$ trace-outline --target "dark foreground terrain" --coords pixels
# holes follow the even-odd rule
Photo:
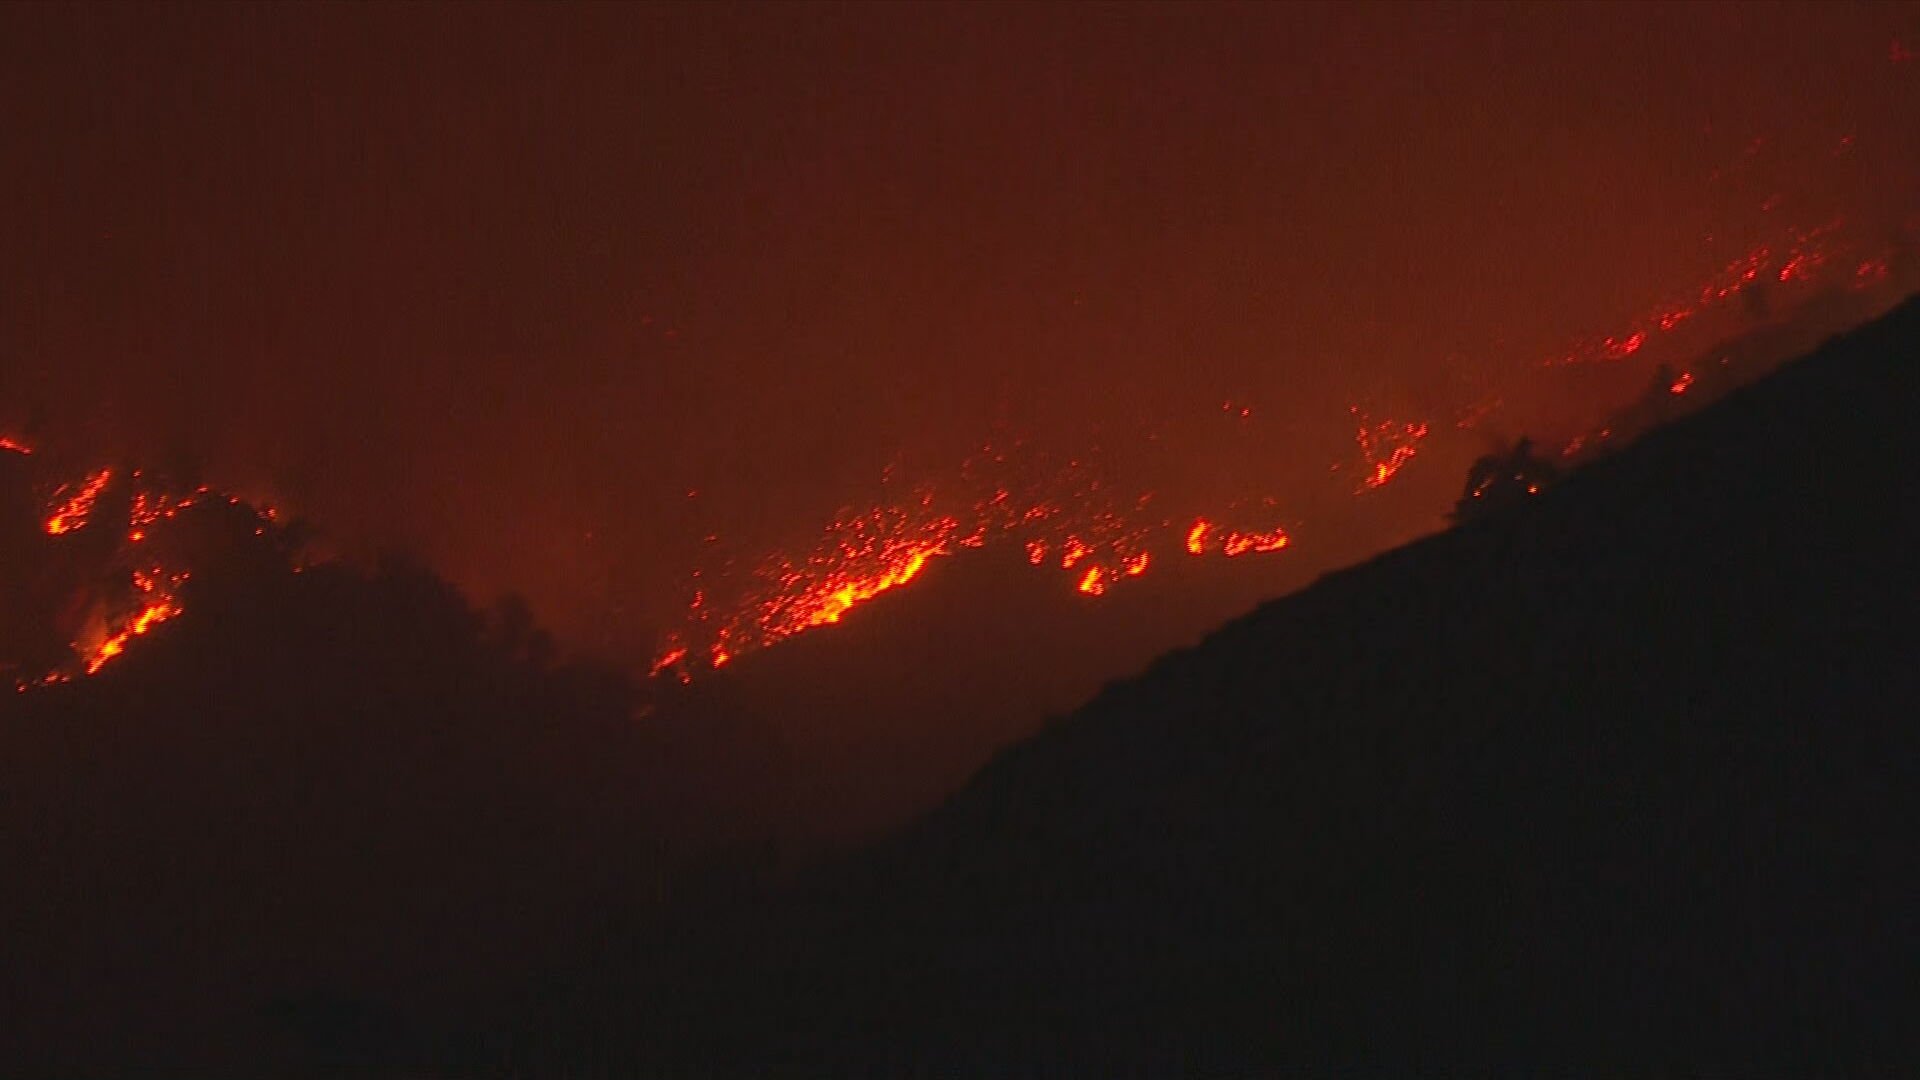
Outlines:
[[[699,932],[633,942],[520,1016],[527,1061],[629,1071],[718,1064],[824,1070],[917,1063],[988,1071],[1053,1064],[1104,1075],[1304,1064],[1497,1063],[1811,1068],[1910,1065],[1920,1059],[1920,895],[1913,834],[1920,817],[1912,525],[1915,418],[1920,416],[1920,301],[1884,317],[1519,506],[1393,552],[1241,618],[1001,755],[943,808],[891,843],[814,877],[796,893],[707,913]]]
[[[296,567],[251,518],[204,523],[234,553],[194,576],[183,615],[96,677],[1,701],[0,1073],[116,1076],[164,1068],[247,1075],[1167,1075],[1345,1065],[1711,1066],[1800,1072],[1920,1066],[1920,900],[1912,834],[1920,815],[1911,445],[1920,408],[1920,300],[1525,500],[1263,606],[1003,753],[940,809],[889,842],[775,885],[751,843],[727,858],[672,850],[668,788],[722,782],[698,762],[724,716],[678,733],[642,719],[644,693],[595,671],[558,665],[521,608],[482,613],[418,568]],[[51,552],[24,511],[9,552]]]

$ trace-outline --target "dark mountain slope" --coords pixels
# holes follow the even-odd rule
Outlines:
[[[643,1041],[639,1057],[795,1063],[1127,1066],[1148,1072],[1319,1062],[1693,1063],[1744,1066],[1912,1061],[1920,1012],[1920,901],[1912,836],[1920,809],[1913,616],[1910,435],[1920,410],[1920,300],[1572,477],[1531,503],[1398,550],[1244,617],[1001,755],[942,809],[895,842],[810,884],[792,925],[752,911],[712,931],[719,947],[635,994],[568,1006],[560,1053],[596,1059]]]

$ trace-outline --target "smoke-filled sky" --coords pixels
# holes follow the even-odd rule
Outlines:
[[[1442,428],[1544,357],[1629,324],[1763,242],[1843,216],[1860,235],[1891,234],[1920,204],[1920,8],[1844,5],[685,6],[146,5],[0,7],[0,420],[82,456],[202,464],[212,478],[310,515],[347,547],[411,547],[483,596],[516,588],[581,645],[645,652],[703,561],[806,546],[843,505],[873,505],[886,469],[935,482],[986,441],[1012,434],[1075,452],[1121,433],[1162,443],[1151,487],[1263,491],[1300,506],[1355,449],[1351,409]],[[1225,402],[1251,410],[1259,438],[1220,434]],[[1432,493],[1456,487],[1458,460],[1433,454]],[[1435,522],[1440,502],[1406,511]],[[1542,421],[1509,415],[1509,434]]]

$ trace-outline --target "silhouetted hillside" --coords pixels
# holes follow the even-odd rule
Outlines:
[[[798,635],[660,695],[660,719],[696,712],[699,724],[751,717],[773,732],[789,764],[784,814],[776,822],[791,850],[846,845],[892,834],[954,792],[1000,748],[1037,732],[1043,721],[1089,699],[1108,678],[1139,669],[1170,648],[1191,644],[1227,618],[1246,610],[1256,580],[1273,596],[1311,578],[1299,566],[1336,557],[1322,546],[1249,559],[1166,558],[1156,572],[1096,598],[1076,592],[1067,574],[1037,571],[1019,545],[1003,544],[935,560],[912,586],[878,596],[827,632]]]
[[[419,566],[298,566],[294,537],[249,508],[210,499],[173,526],[206,557],[177,593],[183,611],[97,674],[0,698],[4,952],[0,1066],[66,1073],[167,1066],[245,1074],[825,1072],[897,1067],[988,1072],[1049,1064],[1154,1075],[1300,1063],[1875,1064],[1913,1060],[1916,763],[1906,428],[1920,403],[1918,301],[1519,504],[1339,574],[1242,618],[998,756],[958,796],[895,840],[776,887],[771,819],[912,802],[951,764],[1020,729],[1041,697],[1025,668],[982,664],[929,715],[889,716],[895,704],[927,701],[915,674],[994,652],[990,630],[927,637],[1020,569],[980,560],[826,634],[752,657],[711,685],[638,692],[605,672],[560,664],[521,604],[481,611]],[[55,543],[29,512],[6,533],[14,656],[35,656],[37,614],[76,610],[70,580],[110,580],[124,571],[93,533]],[[1092,624],[1043,594],[999,609],[1005,650]],[[3,459],[11,505],[38,497],[22,461]],[[892,768],[861,792],[835,791],[835,778]],[[1006,710],[956,735],[963,712],[996,701]],[[1145,591],[1118,596],[1130,620],[1151,618]]]
[[[668,862],[651,827],[659,739],[631,718],[631,689],[593,669],[555,666],[521,608],[476,611],[450,586],[419,567],[394,562],[369,573],[338,564],[296,570],[255,538],[250,516],[243,536],[256,558],[209,558],[181,593],[187,612],[94,676],[3,696],[0,775],[0,924],[6,928],[0,971],[0,1073],[107,1076],[160,1067],[246,1072],[407,1060],[414,1029],[496,995],[498,984],[595,935],[595,912],[641,903],[658,891]]]
[[[730,1062],[842,1071],[851,1066],[1107,1067],[1150,1075],[1289,1063],[1705,1064],[1752,1068],[1912,1063],[1920,1011],[1920,903],[1911,830],[1920,813],[1908,435],[1920,410],[1920,300],[1578,473],[1538,498],[1380,557],[1240,619],[1002,754],[941,810],[892,843],[814,877],[776,918],[770,901],[634,941],[525,1024],[530,1060],[633,1070]]]

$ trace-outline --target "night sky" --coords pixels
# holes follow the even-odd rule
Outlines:
[[[1263,492],[1300,544],[1287,578],[1250,573],[1237,605],[1439,523],[1466,463],[1497,438],[1588,423],[1680,348],[1633,355],[1612,381],[1542,381],[1541,362],[1629,327],[1765,243],[1827,223],[1869,248],[1920,208],[1920,16],[1912,6],[810,6],[140,5],[0,7],[0,420],[82,460],[196,461],[211,480],[315,519],[342,551],[411,548],[481,598],[518,589],[573,647],[643,663],[686,604],[693,569],[806,550],[840,508],[883,505],[913,484],[941,485],[987,440],[1021,438],[1066,458],[1103,446],[1123,483],[1185,508]],[[1329,516],[1354,499],[1355,407],[1371,418],[1430,424],[1437,434],[1362,519]],[[1694,323],[1696,347],[1746,318],[1732,303]],[[1473,430],[1455,427],[1464,409],[1502,403]]]

